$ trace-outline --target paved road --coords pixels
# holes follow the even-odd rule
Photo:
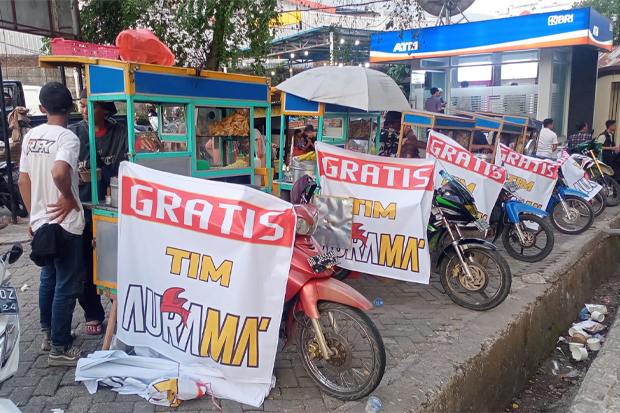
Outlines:
[[[402,283],[384,283],[366,275],[348,282],[370,299],[383,298],[384,307],[374,309],[370,314],[381,332],[387,351],[387,369],[382,383],[375,393],[383,400],[385,412],[394,411],[401,412],[411,408],[411,400],[422,402],[430,393],[438,391],[443,379],[458,373],[458,367],[464,357],[474,356],[484,348],[486,340],[493,334],[498,334],[528,303],[533,301],[547,280],[539,274],[551,274],[574,251],[578,250],[597,230],[593,229],[580,236],[570,237],[556,234],[555,252],[542,263],[528,264],[508,259],[514,275],[522,276],[514,279],[511,295],[499,308],[486,313],[475,312],[456,306],[446,295],[435,275],[429,285]],[[20,345],[20,367],[15,377],[5,382],[0,390],[0,397],[7,397],[19,404],[23,412],[48,412],[53,408],[60,408],[68,412],[104,412],[108,413],[165,411],[208,412],[216,410],[210,399],[185,402],[176,409],[157,407],[147,403],[137,396],[119,395],[105,388],[90,396],[82,384],[74,381],[74,369],[47,366],[47,354],[41,351],[37,299],[39,269],[25,256],[11,268],[14,274],[12,284],[18,288],[27,282],[31,287],[27,292],[18,292],[21,310],[20,318],[22,333]],[[344,403],[322,394],[307,376],[294,351],[278,354],[275,366],[277,384],[261,408],[256,408],[224,400],[220,402],[225,412],[258,411],[296,412],[351,411],[363,411],[361,403]],[[74,316],[74,325],[79,333],[75,343],[88,353],[101,348],[102,338],[83,335],[84,322],[82,313],[78,306]],[[599,229],[608,226],[610,220],[620,216],[620,208],[610,208],[594,224]],[[413,368],[420,372],[413,376],[404,389],[398,381]]]

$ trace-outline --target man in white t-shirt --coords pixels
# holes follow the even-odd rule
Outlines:
[[[553,152],[557,149],[558,143],[557,135],[553,130],[554,126],[553,119],[548,118],[543,121],[543,129],[540,131],[536,153],[536,157],[547,158],[551,158]]]
[[[39,97],[41,111],[47,115],[48,123],[35,128],[25,136],[21,154],[19,186],[24,202],[30,214],[29,234],[33,237],[31,259],[42,268],[39,296],[41,330],[45,333],[41,349],[49,351],[48,364],[54,366],[75,366],[81,356],[80,350],[72,346],[73,340],[71,332],[72,316],[82,284],[84,214],[78,195],[78,161],[80,142],[77,136],[66,128],[73,105],[71,93],[65,86],[57,82],[50,82],[41,89]]]

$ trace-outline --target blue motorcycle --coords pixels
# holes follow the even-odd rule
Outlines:
[[[554,246],[554,234],[552,228],[543,218],[548,216],[547,212],[523,202],[514,194],[516,186],[513,182],[505,183],[491,214],[490,221],[495,230],[494,244],[501,234],[504,247],[510,256],[518,260],[528,262],[537,262],[542,260],[550,254]]]
[[[565,187],[560,185],[561,180],[558,180],[546,209],[552,223],[561,233],[568,234],[578,234],[582,233],[591,227],[595,215],[592,206],[587,200],[587,194],[570,188]]]

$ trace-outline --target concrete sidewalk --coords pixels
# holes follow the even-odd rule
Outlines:
[[[582,382],[568,413],[588,413],[592,412],[603,413],[615,413],[620,412],[620,317],[616,314],[616,318],[597,357],[590,367],[585,378]]]
[[[559,333],[569,327],[574,315],[594,290],[617,267],[620,242],[603,232],[620,217],[620,208],[609,208],[590,230],[580,236],[569,236],[556,233],[555,250],[541,263],[531,264],[515,261],[504,253],[515,276],[511,293],[506,301],[496,309],[481,313],[458,307],[447,296],[435,274],[428,286],[408,283],[384,283],[365,275],[348,282],[373,302],[377,297],[383,299],[385,305],[368,312],[381,332],[387,351],[387,369],[382,382],[375,393],[383,402],[383,412],[472,411],[501,411],[521,388],[527,377],[535,371],[537,364],[554,348]],[[202,412],[217,410],[209,398],[185,402],[176,409],[157,407],[136,396],[119,395],[105,388],[90,396],[82,384],[74,382],[74,369],[47,366],[47,354],[40,351],[38,304],[39,269],[25,255],[12,269],[14,276],[12,283],[18,290],[21,312],[20,368],[15,377],[5,382],[0,390],[0,398],[7,397],[19,404],[23,412],[48,412],[53,408],[61,408],[67,412],[104,412],[108,413],[165,411]],[[299,362],[295,350],[277,354],[275,368],[276,386],[259,409],[226,400],[221,401],[224,412],[261,411],[301,412],[362,412],[366,400],[344,403],[322,394],[307,375]],[[102,336],[85,336],[82,310],[77,306],[73,322],[79,334],[74,343],[88,353],[101,348]],[[26,282],[31,290],[22,292],[18,289]]]

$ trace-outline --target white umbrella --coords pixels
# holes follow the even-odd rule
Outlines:
[[[391,77],[381,72],[363,67],[351,66],[338,67],[334,66],[325,66],[302,72],[276,86],[278,90],[309,100],[317,102],[328,103],[364,110],[369,112],[386,111],[403,111],[412,109],[401,90]]]

